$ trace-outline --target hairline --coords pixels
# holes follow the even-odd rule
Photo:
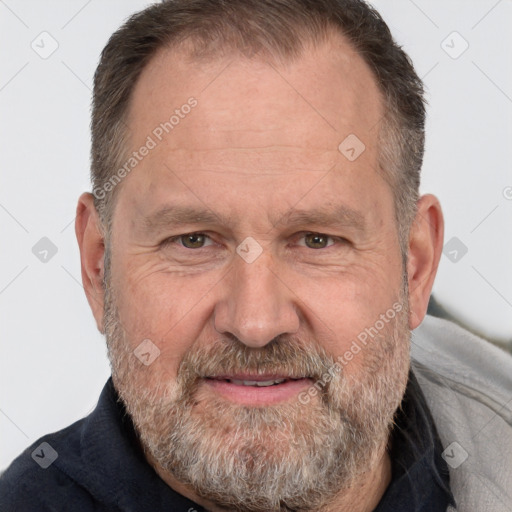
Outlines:
[[[398,204],[399,200],[401,175],[404,171],[397,162],[385,162],[384,148],[389,153],[393,153],[392,148],[387,147],[391,144],[391,134],[396,134],[399,130],[399,117],[393,100],[379,82],[376,72],[353,41],[340,28],[331,22],[326,22],[324,30],[317,32],[308,31],[300,41],[300,45],[293,54],[277,47],[266,47],[251,53],[239,48],[234,42],[222,41],[212,49],[206,48],[203,40],[194,34],[179,36],[156,47],[142,67],[131,89],[125,108],[117,123],[124,126],[117,138],[119,156],[113,168],[117,169],[128,159],[131,143],[128,124],[136,87],[142,75],[163,51],[171,51],[183,58],[195,62],[220,60],[230,54],[247,60],[254,59],[261,62],[271,62],[280,65],[289,65],[301,58],[308,49],[316,49],[323,42],[332,41],[333,37],[342,38],[369,69],[379,93],[379,100],[383,108],[383,115],[378,124],[377,146],[378,154],[377,169],[375,169],[387,183],[392,191],[396,226],[401,250],[403,258],[407,258],[406,249],[408,234],[416,213],[415,208]],[[119,193],[123,186],[122,179],[107,196],[105,200],[94,198],[95,206],[99,214],[101,223],[106,236],[111,236],[114,216]],[[407,219],[401,219],[401,205],[408,215]],[[111,172],[107,182],[115,175],[115,171]],[[104,204],[102,209],[97,207],[102,201]]]

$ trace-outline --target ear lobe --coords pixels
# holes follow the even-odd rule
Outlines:
[[[83,193],[78,200],[75,223],[75,231],[80,251],[82,281],[87,298],[99,330],[103,333],[104,289],[103,285],[105,242],[100,219],[94,204],[94,200],[92,194],[88,193]]]
[[[409,326],[411,330],[416,328],[422,321],[426,314],[429,298],[437,271],[442,251],[444,234],[444,222],[440,204],[435,196],[428,194],[421,197],[418,203],[417,214],[410,230],[409,239],[408,266],[407,265],[409,292]]]

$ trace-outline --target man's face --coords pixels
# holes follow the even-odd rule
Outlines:
[[[144,145],[150,135],[156,144],[121,183],[113,220],[105,323],[116,385],[134,419],[146,448],[157,463],[204,496],[226,494],[216,502],[228,504],[228,493],[237,493],[240,510],[274,510],[276,506],[268,478],[274,479],[281,497],[286,486],[290,506],[318,506],[320,491],[331,494],[374,463],[382,453],[392,416],[404,391],[408,369],[408,334],[402,263],[391,188],[378,170],[377,137],[384,106],[369,67],[341,39],[333,41],[307,53],[291,64],[280,65],[234,57],[198,63],[179,52],[162,51],[148,64],[134,90],[128,122],[133,151]],[[133,353],[144,340],[149,350],[151,364],[143,365]],[[193,468],[193,454],[205,458],[216,471]],[[167,133],[155,129],[170,118],[179,109],[179,119]],[[310,389],[338,361],[338,372],[331,372],[332,380]],[[193,108],[180,109],[192,96],[197,103]],[[253,488],[242,487],[243,478],[254,481]],[[254,494],[264,481],[268,484],[259,497]],[[333,481],[320,488],[319,477]],[[232,489],[225,481],[240,480]],[[310,498],[297,497],[299,488]]]

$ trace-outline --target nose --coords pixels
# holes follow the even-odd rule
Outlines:
[[[294,294],[284,282],[277,269],[272,267],[271,258],[264,253],[255,261],[249,264],[241,258],[236,258],[234,271],[229,273],[224,284],[223,297],[216,303],[214,317],[215,329],[222,334],[230,334],[235,336],[248,347],[257,348],[263,347],[279,335],[296,333],[299,328],[299,317],[294,298]]]

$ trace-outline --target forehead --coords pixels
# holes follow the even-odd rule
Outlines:
[[[382,97],[372,73],[364,61],[342,37],[334,37],[319,46],[310,48],[299,58],[287,63],[280,63],[262,58],[247,59],[234,54],[211,60],[193,60],[183,50],[162,49],[146,67],[134,89],[128,119],[131,151],[146,145],[149,137],[155,146],[141,158],[122,184],[121,198],[130,201],[136,211],[154,210],[158,203],[167,203],[173,194],[203,195],[220,186],[226,188],[231,202],[236,202],[236,195],[231,193],[234,188],[255,198],[272,191],[272,208],[279,202],[279,191],[299,195],[325,175],[330,175],[323,185],[329,188],[330,201],[336,197],[333,185],[351,191],[358,180],[369,185],[378,178],[377,146],[379,123],[383,113]],[[354,161],[351,156],[363,148],[364,152]]]
[[[154,126],[154,122],[164,120],[190,96],[198,98],[201,115],[191,116],[186,126],[199,129],[204,135],[213,130],[217,136],[220,130],[247,130],[265,133],[272,137],[278,132],[281,140],[287,138],[282,129],[286,124],[295,124],[296,129],[307,121],[313,124],[301,142],[311,145],[315,144],[316,133],[323,138],[328,127],[338,137],[350,129],[364,130],[372,127],[382,114],[381,95],[372,72],[365,62],[342,36],[335,35],[323,43],[306,49],[302,56],[291,61],[277,62],[263,56],[249,59],[230,53],[218,58],[195,60],[181,46],[175,49],[161,49],[143,71],[133,91],[129,119],[130,127],[147,132]],[[183,130],[175,130],[168,141],[182,147],[188,134]]]

